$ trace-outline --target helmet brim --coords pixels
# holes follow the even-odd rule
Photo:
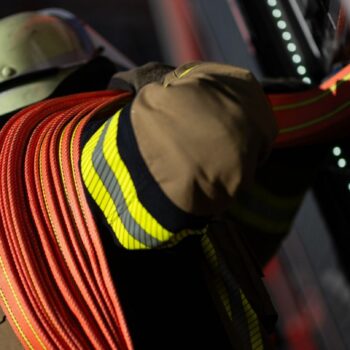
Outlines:
[[[43,100],[49,97],[63,80],[67,78],[70,74],[78,68],[71,68],[60,71],[53,75],[19,85],[11,88],[4,91],[0,92],[0,116],[13,112],[39,101]]]

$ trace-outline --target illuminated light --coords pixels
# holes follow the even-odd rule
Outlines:
[[[277,5],[277,1],[275,0],[268,0],[267,2],[269,6],[273,7]]]
[[[287,23],[283,20],[279,20],[277,23],[278,28],[283,29],[285,29],[287,27]]]
[[[306,68],[303,66],[301,65],[297,67],[297,70],[298,74],[302,75],[306,74]]]
[[[272,12],[273,17],[278,18],[282,16],[282,12],[278,9],[274,9]]]
[[[293,62],[296,63],[300,63],[302,59],[300,55],[296,54],[295,53],[292,57]]]
[[[348,189],[350,192],[350,183],[348,183]]]
[[[307,84],[311,84],[311,79],[308,77],[304,77],[302,80],[303,82]]]
[[[282,38],[287,41],[291,39],[291,37],[292,37],[290,32],[286,31],[282,33]]]
[[[341,148],[337,146],[333,148],[332,151],[333,155],[335,156],[339,156],[342,152]]]
[[[343,168],[346,167],[347,163],[345,159],[344,158],[340,158],[338,161],[338,166],[339,168]]]
[[[293,43],[289,43],[287,46],[288,51],[292,52],[296,51],[296,45]]]

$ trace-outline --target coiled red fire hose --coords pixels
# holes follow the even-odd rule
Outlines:
[[[128,94],[120,92],[97,92],[80,94],[44,101],[22,111],[13,117],[0,132],[0,157],[1,161],[0,176],[0,293],[1,305],[7,314],[14,330],[24,346],[29,349],[132,349],[132,344],[102,248],[100,237],[84,195],[84,190],[79,171],[79,145],[83,129],[91,118],[108,107],[113,114],[113,107],[128,98]]]

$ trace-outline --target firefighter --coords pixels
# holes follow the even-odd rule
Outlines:
[[[0,100],[7,101],[2,110],[4,125],[1,135],[0,159],[17,159],[8,171],[2,166],[6,180],[1,185],[10,189],[10,194],[0,198],[2,238],[12,237],[2,248],[1,305],[21,343],[28,348],[37,346],[63,348],[69,344],[84,344],[90,348],[97,348],[99,343],[112,348],[159,349],[215,348],[260,349],[267,347],[266,332],[271,330],[275,321],[275,313],[260,279],[261,275],[258,264],[234,222],[221,217],[239,188],[248,186],[252,182],[256,166],[267,156],[276,133],[276,127],[271,108],[261,88],[251,73],[243,69],[217,63],[195,62],[175,68],[159,64],[151,64],[113,75],[109,88],[121,94],[123,90],[130,90],[125,98],[116,102],[113,91],[95,94],[102,97],[101,107],[91,111],[77,142],[72,140],[70,153],[64,146],[68,131],[75,119],[69,115],[77,112],[71,104],[88,107],[93,103],[93,94],[73,95],[36,104],[13,115],[14,111],[41,100],[74,92],[103,89],[106,79],[99,86],[91,76],[104,76],[101,66],[85,71],[100,57],[93,46],[82,47],[76,33],[58,13],[43,12],[16,15],[0,21],[0,35],[6,44],[10,34],[19,31],[17,47],[13,57],[2,51],[7,62],[2,70],[5,74]],[[91,253],[79,250],[85,243],[82,231],[92,233],[95,225],[104,249],[102,258],[108,261],[108,271],[115,287],[108,287],[105,295],[121,305],[117,320],[111,320],[102,312],[104,301],[99,297],[102,287],[87,295],[79,288],[90,275],[98,280],[93,264],[85,269],[86,276],[75,273],[74,257]],[[19,262],[24,250],[37,262],[26,260],[26,265],[45,269],[39,273],[35,291],[22,296],[24,285],[33,278]],[[37,144],[40,133],[58,131],[63,130],[55,145],[56,133],[47,160],[59,165],[55,168],[42,161],[46,156],[44,138]],[[26,175],[23,182],[12,182],[11,169],[29,175],[33,166],[34,182]],[[22,246],[20,255],[8,253],[17,248],[12,239],[24,239],[29,235],[35,237]],[[25,207],[31,219],[22,227],[18,207]],[[44,241],[57,238],[52,257],[44,248]],[[62,289],[62,281],[57,281],[57,269],[62,269],[62,279],[70,281],[72,289]],[[8,147],[22,132],[26,143],[15,148]],[[90,215],[94,221],[83,227],[75,218],[80,209],[83,222]],[[96,297],[99,307],[89,309],[84,302]],[[80,178],[85,190],[68,191]],[[64,297],[67,310],[49,302],[53,298],[59,302]],[[65,246],[57,237],[66,238],[71,230],[74,234]],[[37,290],[52,290],[39,299],[34,296]],[[30,61],[23,59],[36,51],[42,46],[41,52]],[[69,167],[60,157],[77,158]],[[92,89],[79,79],[92,79]],[[16,206],[6,204],[10,197],[15,198]],[[93,328],[94,323],[106,325],[106,329]],[[73,315],[81,317],[84,322],[77,324]],[[39,41],[28,31],[28,24],[34,31]],[[32,254],[32,243],[41,254]],[[28,200],[19,194],[28,190]],[[51,112],[39,119],[47,107]],[[22,146],[23,157],[15,156]],[[47,278],[46,285],[40,285],[41,278]],[[67,179],[70,175],[75,179],[72,184]],[[75,211],[72,201],[80,204]],[[7,276],[12,274],[14,287]],[[81,243],[73,247],[74,238]],[[57,315],[57,321],[46,315]],[[74,305],[84,305],[76,310]],[[56,266],[56,258],[62,262]]]

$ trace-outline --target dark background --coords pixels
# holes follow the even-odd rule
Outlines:
[[[9,1],[1,1],[0,12],[0,18],[19,12],[46,8],[51,7],[58,7],[63,8],[72,12],[89,24],[122,52],[137,65],[150,61],[161,61],[162,57],[149,6],[148,0],[63,0],[59,1],[31,0],[13,0]]]

